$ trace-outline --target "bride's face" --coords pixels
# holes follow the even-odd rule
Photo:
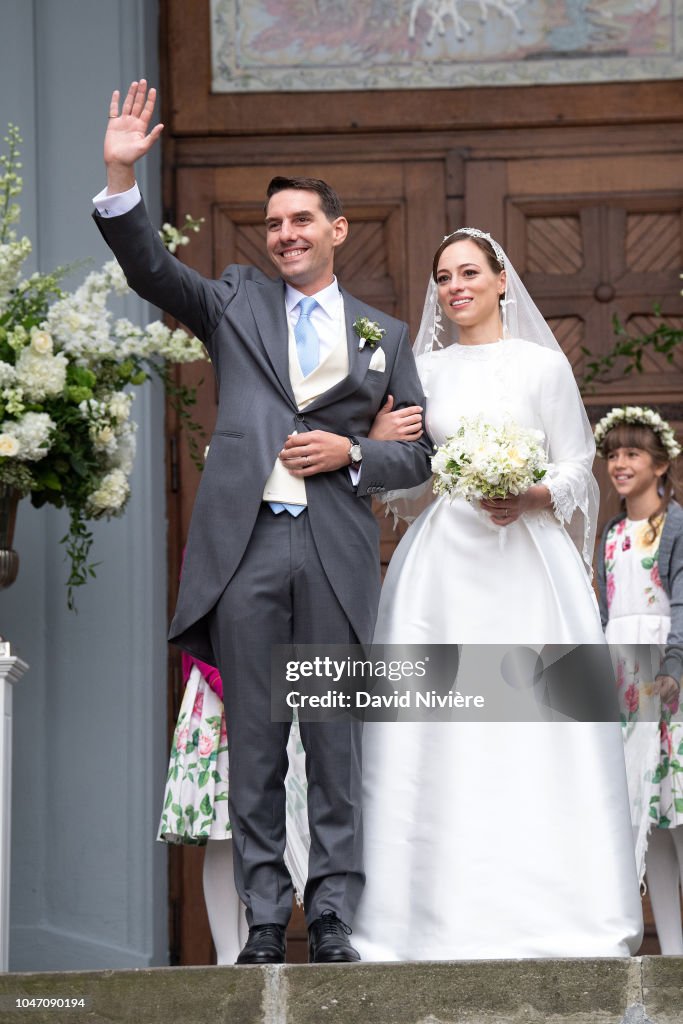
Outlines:
[[[499,301],[505,290],[505,271],[494,272],[482,250],[472,240],[460,240],[447,247],[440,256],[436,276],[439,303],[446,316],[461,328],[475,328],[499,317]]]

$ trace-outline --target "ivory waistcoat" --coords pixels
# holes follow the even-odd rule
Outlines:
[[[289,343],[288,348],[290,381],[295,399],[300,411],[317,398],[337,384],[347,376],[349,371],[348,351],[343,303],[340,304],[339,327],[336,344],[315,369],[307,377],[303,376],[299,362],[294,334],[291,324],[289,324]],[[264,487],[263,500],[305,505],[307,504],[305,480],[291,475],[277,457],[273,469]]]

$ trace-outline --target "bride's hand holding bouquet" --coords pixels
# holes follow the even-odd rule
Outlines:
[[[548,465],[542,432],[521,426],[509,421],[499,426],[484,422],[481,418],[463,419],[457,432],[448,438],[437,450],[432,459],[432,467],[435,474],[434,489],[437,494],[446,494],[453,498],[460,497],[472,503],[476,502],[496,526],[506,526],[517,520],[523,512],[547,508],[551,502],[549,489],[540,482],[546,474]]]

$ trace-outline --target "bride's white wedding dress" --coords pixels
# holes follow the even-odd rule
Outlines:
[[[634,953],[640,943],[642,923],[619,724],[397,722],[365,725],[363,774],[366,887],[353,926],[353,940],[365,961],[572,956],[622,956]],[[579,398],[569,365],[561,354],[517,339],[475,347],[456,344],[432,355],[427,427],[437,445],[454,432],[461,417],[480,415],[490,423],[508,419],[544,431],[553,463],[548,478],[555,512],[529,513],[505,529],[504,544],[482,513],[460,499],[438,498],[413,524],[394,553],[382,592],[375,640],[381,643],[601,643],[603,639],[595,598],[583,562],[557,515],[568,518],[589,468],[579,412]]]

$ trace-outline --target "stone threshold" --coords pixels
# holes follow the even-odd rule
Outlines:
[[[683,1024],[683,957],[642,957],[630,959],[582,959],[411,963],[389,964],[291,965],[263,967],[182,967],[116,971],[0,974],[0,1023],[5,1024],[210,1024],[542,1024]]]

